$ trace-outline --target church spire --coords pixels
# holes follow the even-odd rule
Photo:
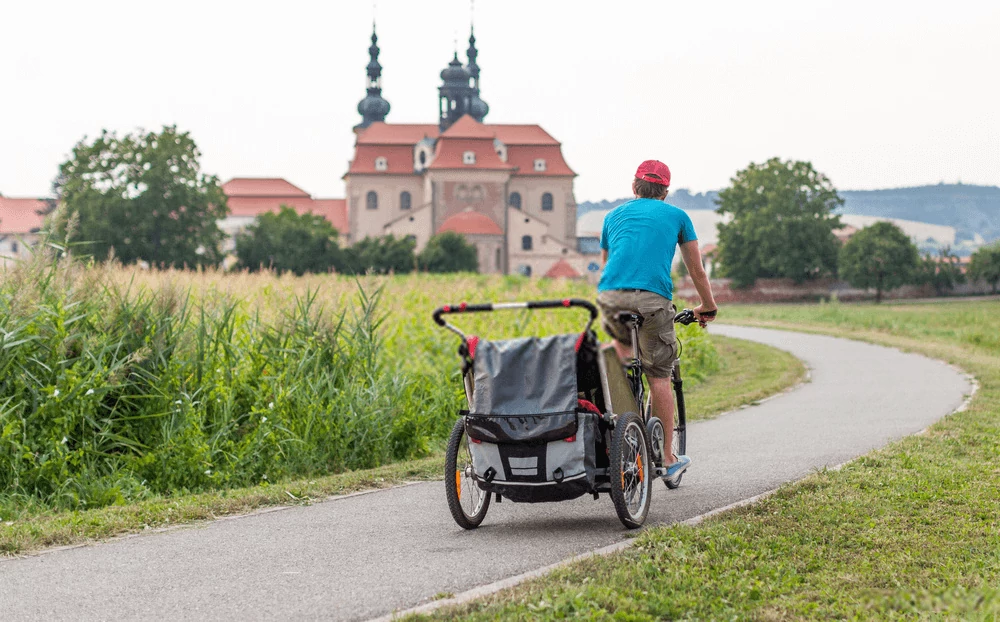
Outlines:
[[[466,52],[468,60],[467,70],[473,80],[472,95],[469,110],[469,114],[474,117],[477,121],[482,122],[489,111],[489,106],[480,98],[480,68],[477,62],[478,54],[474,32],[474,23],[470,28],[469,47]]]
[[[390,104],[381,95],[381,77],[382,67],[378,60],[380,49],[377,44],[377,36],[375,30],[375,23],[373,19],[373,28],[369,50],[370,60],[367,66],[367,96],[358,103],[358,111],[362,117],[362,121],[355,129],[363,129],[375,122],[383,122],[390,109]]]

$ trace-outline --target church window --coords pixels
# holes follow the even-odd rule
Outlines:
[[[403,191],[400,195],[400,210],[407,210],[411,209],[412,204],[412,200],[411,195],[408,191]]]
[[[516,192],[512,192],[509,196],[508,201],[509,206],[514,208],[520,210],[522,206],[521,203],[521,197],[520,193]]]
[[[476,185],[472,187],[470,199],[473,202],[479,202],[483,200],[485,196],[484,188],[480,185]]]
[[[541,206],[542,211],[553,211],[553,195],[547,192],[542,195]]]
[[[546,160],[539,158],[534,160],[534,170],[537,172],[546,172]]]
[[[375,160],[375,167],[376,171],[387,171],[388,167],[387,158],[383,157],[377,157]]]
[[[495,267],[497,270],[501,270],[501,261],[502,257],[500,248],[495,249]]]
[[[474,165],[476,162],[476,157],[475,152],[471,151],[465,151],[463,154],[463,163],[467,165]]]
[[[419,161],[421,165],[426,165],[427,155],[425,151],[421,150],[419,154]]]
[[[378,194],[374,191],[369,191],[366,196],[366,209],[370,210],[374,210],[378,209]]]
[[[533,241],[532,236],[526,235],[522,237],[521,243],[523,251],[531,251],[533,248]]]
[[[19,251],[19,247],[17,242],[11,242],[11,253],[16,255]]]
[[[522,275],[526,277],[530,277],[532,273],[531,266],[526,264],[518,265],[517,272]]]

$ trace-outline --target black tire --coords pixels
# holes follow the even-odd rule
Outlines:
[[[660,419],[651,415],[647,409],[646,435],[650,446],[652,459],[655,466],[660,467],[664,466],[664,444],[665,440],[664,427]]]
[[[680,395],[676,401],[677,406],[675,417],[675,424],[672,441],[673,451],[675,455],[681,455],[686,454],[686,418],[682,395]],[[678,488],[683,477],[683,472],[674,482],[664,479],[666,486],[670,489],[674,489]]]
[[[625,413],[616,420],[612,436],[610,455],[611,497],[620,521],[629,529],[639,528],[644,522],[649,509],[652,490],[652,480],[656,473],[652,470],[651,452],[642,419],[636,413]]]
[[[492,495],[480,488],[471,475],[472,459],[468,447],[468,438],[465,432],[464,419],[459,419],[452,430],[447,447],[445,465],[445,484],[448,507],[456,523],[464,529],[473,529],[479,526],[486,516]],[[474,502],[463,504],[462,497],[464,492],[467,499]]]

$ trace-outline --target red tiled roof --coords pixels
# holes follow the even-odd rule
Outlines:
[[[281,178],[235,178],[221,186],[226,195],[231,217],[255,217],[263,213],[279,211],[282,204],[291,207],[299,214],[310,212],[325,217],[342,234],[349,234],[349,224],[345,199],[314,199],[304,191]]]
[[[567,164],[563,158],[560,147],[556,145],[546,145],[520,146],[508,146],[508,164],[518,168],[514,175],[523,176],[576,176]],[[539,158],[546,160],[546,171],[534,171],[534,161]]]
[[[401,145],[381,144],[377,145],[359,144],[356,148],[355,156],[349,167],[348,174],[414,174],[413,146]],[[375,168],[375,160],[379,157],[385,157],[387,161],[387,170],[378,172]]]
[[[559,259],[544,275],[544,277],[551,278],[577,278],[581,276],[565,259]]]
[[[247,196],[258,197],[309,197],[308,193],[282,178],[233,178],[222,185],[223,192],[229,197]]]
[[[711,255],[713,253],[717,250],[717,244],[706,244],[700,248],[701,254],[705,256]]]
[[[313,202],[312,213],[323,216],[332,223],[335,229],[343,235],[349,233],[349,224],[346,199],[315,199]]]
[[[441,134],[441,138],[469,138],[474,139],[483,138],[494,139],[495,133],[469,115],[465,114],[445,131]]]
[[[437,143],[434,159],[427,169],[465,169],[488,170],[507,170],[512,167],[500,159],[496,152],[491,138],[449,138],[442,136]],[[464,164],[464,154],[467,150],[475,153],[475,164]]]
[[[359,134],[356,140],[357,144],[396,145],[414,145],[426,137],[435,138],[439,135],[439,127],[434,124],[388,124],[381,122],[375,122]]]
[[[41,228],[44,220],[44,215],[39,212],[43,212],[49,207],[45,201],[35,198],[9,198],[0,196],[0,234],[28,234]]]
[[[438,229],[438,233],[445,231],[451,231],[462,234],[495,235],[502,235],[503,231],[500,226],[487,216],[478,212],[470,211],[463,211],[446,219]]]
[[[538,125],[512,125],[490,124],[485,126],[490,130],[494,132],[496,137],[507,145],[553,145],[557,146],[561,144]]]

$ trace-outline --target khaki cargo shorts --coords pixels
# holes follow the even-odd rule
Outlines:
[[[615,339],[627,346],[631,347],[631,331],[616,319],[621,312],[636,312],[643,317],[643,324],[639,330],[639,348],[644,371],[651,378],[667,378],[671,376],[674,364],[677,359],[677,347],[673,321],[676,310],[671,300],[653,292],[628,289],[630,290],[610,290],[599,292],[597,302],[602,314],[602,325],[605,331]]]

